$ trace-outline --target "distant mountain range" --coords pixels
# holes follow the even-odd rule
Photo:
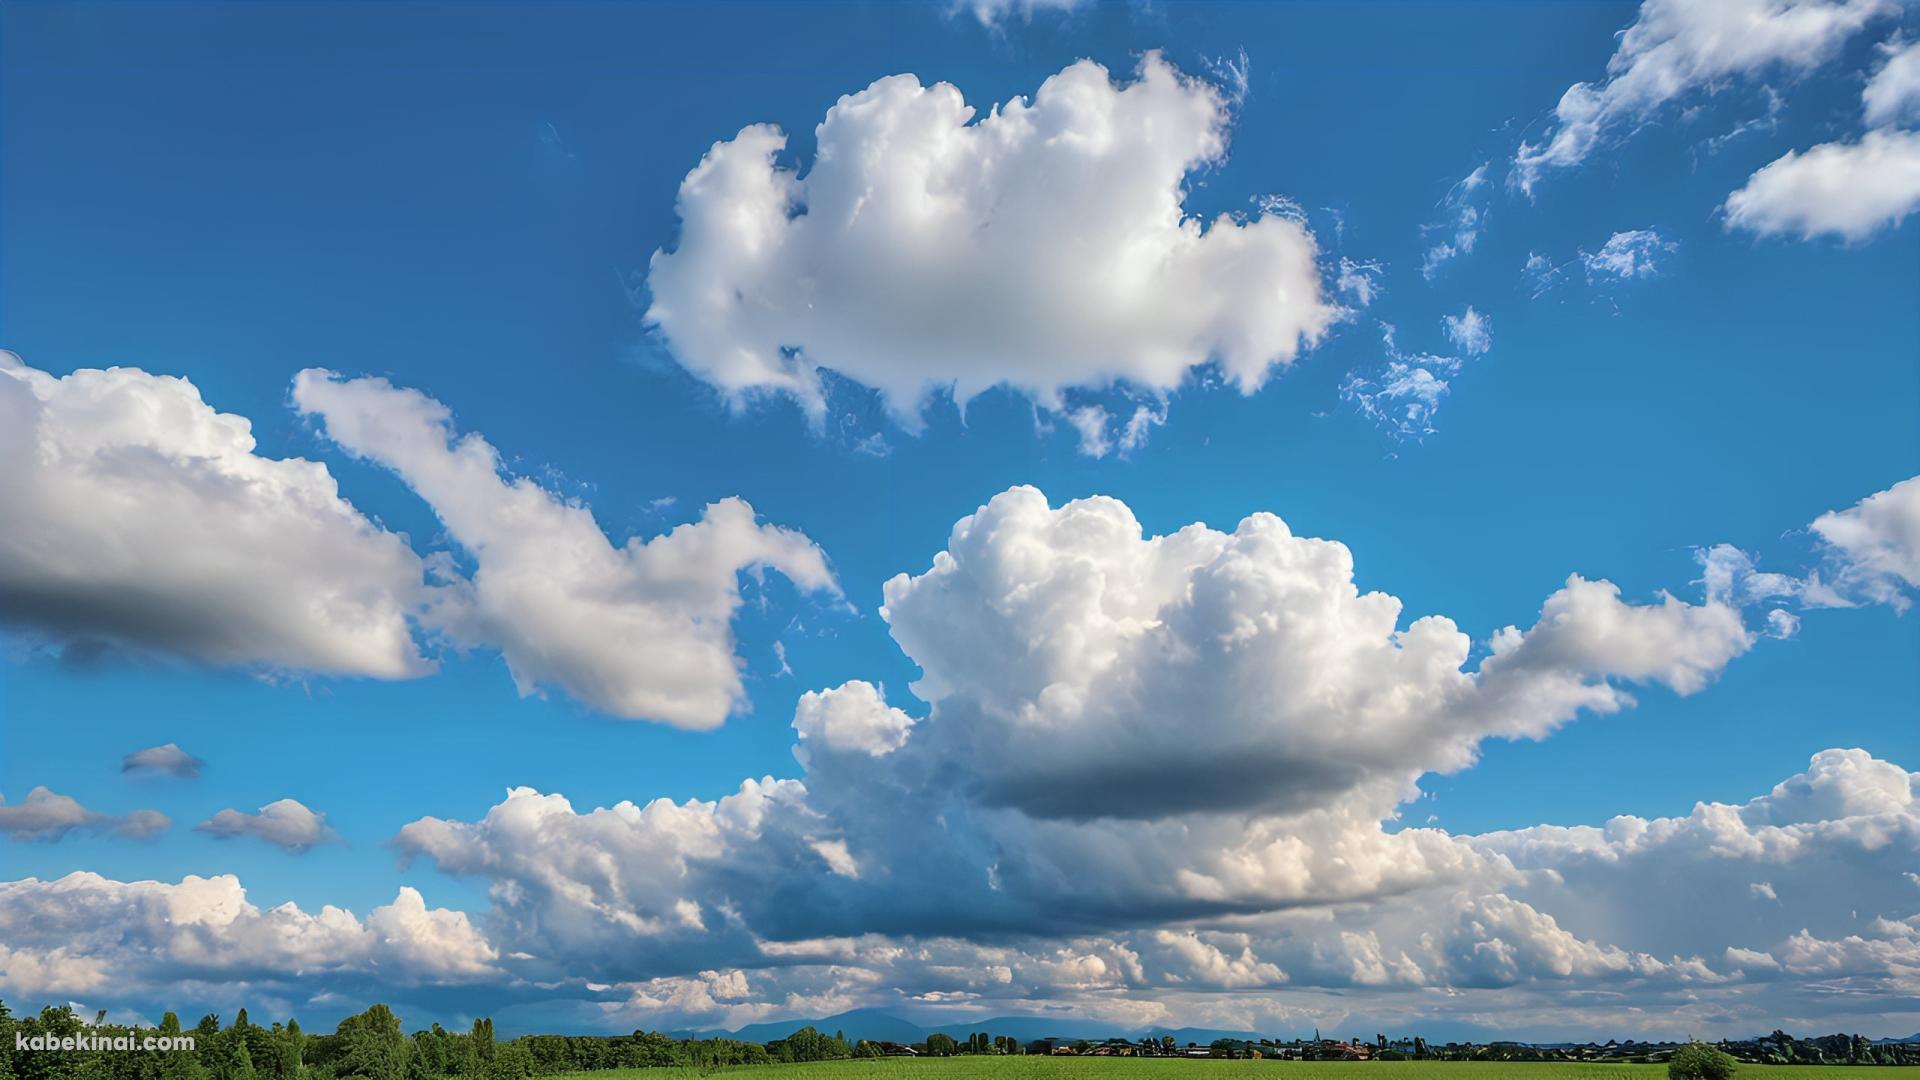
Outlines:
[[[1196,1043],[1204,1045],[1218,1039],[1260,1039],[1254,1032],[1191,1027],[1130,1029],[1104,1022],[1068,1017],[1005,1016],[961,1023],[947,1022],[926,1026],[875,1009],[860,1009],[820,1018],[800,1018],[751,1024],[733,1031],[719,1030],[673,1033],[682,1037],[710,1038],[719,1037],[762,1043],[783,1038],[808,1025],[828,1034],[841,1031],[849,1041],[867,1040],[917,1044],[938,1031],[962,1040],[971,1033],[984,1032],[996,1036],[1011,1036],[1025,1042],[1051,1037],[1073,1040],[1101,1040],[1112,1037],[1141,1038],[1171,1035],[1178,1044]]]

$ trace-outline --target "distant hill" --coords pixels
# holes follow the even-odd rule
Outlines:
[[[1112,1037],[1138,1038],[1171,1035],[1181,1046],[1189,1042],[1206,1044],[1218,1039],[1257,1039],[1261,1036],[1252,1032],[1187,1027],[1175,1029],[1155,1028],[1130,1029],[1110,1023],[1071,1017],[1003,1016],[979,1020],[921,1025],[877,1009],[861,1009],[819,1018],[799,1018],[750,1024],[738,1029],[678,1033],[700,1038],[722,1037],[762,1043],[784,1038],[808,1025],[825,1033],[843,1032],[848,1041],[864,1040],[909,1043],[923,1042],[933,1032],[943,1032],[960,1040],[975,1032],[1014,1037],[1024,1043],[1054,1036],[1069,1040],[1100,1040]]]
[[[1139,1033],[1157,1037],[1164,1035],[1173,1035],[1176,1044],[1183,1045],[1190,1043],[1205,1045],[1220,1039],[1257,1041],[1264,1036],[1254,1032],[1190,1027],[1168,1030],[1156,1029]]]
[[[722,1037],[762,1043],[784,1038],[803,1027],[811,1026],[827,1034],[842,1032],[849,1041],[856,1042],[860,1040],[912,1043],[923,1041],[930,1030],[877,1009],[858,1009],[820,1018],[800,1018],[751,1024],[734,1031],[714,1031],[697,1033],[699,1038]]]

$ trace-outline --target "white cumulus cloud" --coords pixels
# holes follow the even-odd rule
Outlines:
[[[83,871],[52,881],[29,878],[0,884],[0,987],[13,997],[144,992],[164,996],[192,993],[212,1000],[233,994],[296,991],[307,997],[331,985],[351,986],[375,975],[388,987],[465,983],[499,977],[498,953],[461,912],[427,908],[418,891],[403,887],[392,904],[374,908],[363,923],[347,910],[329,905],[311,914],[290,903],[264,910],[249,902],[238,878],[185,876],[177,883],[154,881],[119,882]]]
[[[802,694],[797,704],[793,723],[799,742],[795,752],[803,757],[809,747],[816,746],[838,752],[855,752],[878,758],[904,745],[914,724],[914,719],[902,711],[886,704],[879,688],[862,680],[853,680],[837,688]]]
[[[36,786],[18,804],[9,804],[0,798],[0,834],[15,840],[58,840],[75,831],[106,832],[133,839],[149,839],[171,827],[172,822],[166,815],[154,810],[137,810],[123,817],[112,816],[91,810],[72,797],[56,793],[44,786]]]
[[[296,800],[281,799],[260,808],[257,813],[247,814],[231,808],[223,809],[195,828],[222,838],[253,836],[290,852],[302,853],[316,845],[339,840],[338,836],[326,823],[324,814],[312,810]]]
[[[1889,603],[1903,609],[1909,602],[1905,592],[1920,587],[1920,477],[1913,477],[1868,497],[1851,507],[1819,516],[1810,527],[1826,544],[1837,565],[1826,587],[1843,595],[1860,595],[1871,601]]]
[[[197,778],[205,763],[176,744],[170,742],[130,753],[123,758],[122,772],[165,774],[187,779]]]
[[[1856,141],[1821,144],[1803,152],[1794,150],[1753,173],[1745,185],[1728,196],[1724,207],[1726,226],[1765,235],[1791,235],[1807,240],[1827,233],[1851,242],[1862,241],[1881,229],[1897,226],[1920,207],[1920,132],[1881,129],[1867,132]]]
[[[1055,409],[1065,389],[1123,382],[1154,391],[1172,391],[1198,365],[1217,360],[1230,383],[1250,393],[1337,320],[1339,308],[1323,296],[1315,240],[1291,214],[1198,221],[1182,205],[1193,173],[1224,160],[1231,109],[1224,93],[1149,53],[1132,83],[1119,83],[1092,61],[1078,62],[1046,80],[1031,99],[1014,99],[981,115],[949,84],[924,85],[910,74],[882,79],[834,104],[817,130],[817,153],[804,173],[775,164],[787,136],[762,124],[714,146],[680,186],[678,246],[651,259],[649,315],[681,364],[734,399],[756,390],[793,394],[817,417],[824,411],[823,368],[880,391],[897,418],[912,427],[928,394],[945,388],[963,403],[990,387],[1006,384]]]
[[[299,409],[324,421],[327,436],[347,450],[392,470],[430,504],[452,538],[477,564],[470,581],[449,581],[428,617],[462,643],[499,647],[522,694],[553,685],[601,712],[701,729],[716,727],[736,708],[743,694],[730,621],[741,602],[739,573],[764,567],[778,570],[804,590],[837,595],[837,585],[822,553],[801,533],[759,523],[748,503],[733,497],[709,505],[700,519],[649,540],[613,544],[585,505],[561,499],[529,479],[506,474],[494,448],[478,434],[456,435],[448,408],[430,397],[377,378],[346,379],[314,368],[297,375],[292,396]]]
[[[1404,621],[1397,599],[1357,587],[1350,552],[1337,542],[1296,536],[1275,516],[1254,514],[1229,533],[1200,526],[1148,537],[1124,503],[1100,497],[1052,507],[1038,490],[1014,488],[960,522],[927,571],[887,582],[882,614],[922,676],[912,687],[930,712],[914,721],[861,681],[802,698],[795,720],[804,779],[751,781],[718,802],[624,804],[581,812],[560,796],[518,789],[477,823],[424,818],[401,831],[398,847],[452,872],[487,879],[503,920],[544,962],[669,976],[675,964],[743,964],[766,942],[860,934],[1057,933],[1069,927],[1141,928],[1171,920],[1374,900],[1409,890],[1499,880],[1501,865],[1440,830],[1384,828],[1422,773],[1466,768],[1486,738],[1540,738],[1583,712],[1609,713],[1630,705],[1629,683],[1657,683],[1691,694],[1753,643],[1736,610],[1717,603],[1627,603],[1611,584],[1574,577],[1545,601],[1536,626],[1498,631],[1488,660],[1471,668],[1472,641],[1443,616]],[[1221,950],[1236,978],[1272,978],[1259,959]]]
[[[1908,41],[1897,38],[1879,46],[1885,60],[1862,91],[1863,119],[1870,128],[1920,120],[1920,41]]]
[[[0,619],[57,641],[103,641],[200,662],[395,678],[421,675],[430,669],[416,647],[409,618],[422,599],[422,565],[403,538],[382,530],[343,499],[324,464],[258,456],[248,419],[212,409],[189,381],[130,368],[84,369],[57,378],[0,351],[0,505]]]

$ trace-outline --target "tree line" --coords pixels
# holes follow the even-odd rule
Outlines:
[[[295,1020],[263,1026],[252,1022],[243,1008],[226,1025],[214,1014],[185,1029],[172,1011],[155,1027],[108,1023],[104,1011],[88,1022],[69,1007],[47,1007],[36,1015],[16,1016],[0,1001],[0,1080],[520,1080],[557,1073],[619,1068],[740,1065],[854,1056],[845,1040],[806,1029],[773,1046],[728,1039],[676,1039],[654,1031],[607,1037],[536,1035],[496,1041],[491,1019],[477,1020],[468,1031],[448,1031],[437,1024],[407,1035],[398,1016],[383,1004],[343,1019],[331,1034],[309,1034]],[[184,1035],[192,1038],[192,1047],[150,1051],[113,1048],[115,1039],[127,1038],[134,1047],[151,1035],[173,1039]]]
[[[570,1072],[672,1066],[710,1067],[880,1057],[904,1048],[804,1028],[766,1044],[724,1038],[690,1039],[643,1031],[617,1036],[532,1035],[496,1041],[491,1019],[476,1020],[468,1031],[448,1031],[437,1024],[407,1035],[398,1016],[383,1004],[344,1018],[330,1034],[308,1034],[295,1020],[263,1026],[251,1022],[244,1008],[227,1024],[210,1014],[188,1029],[169,1011],[156,1028],[108,1023],[102,1011],[89,1023],[69,1007],[47,1007],[37,1014],[17,1017],[0,1001],[0,1080],[519,1080]],[[1877,1044],[1858,1036],[1834,1035],[1801,1040],[1776,1032],[1756,1040],[1725,1042],[1715,1049],[1748,1061],[1818,1064],[1920,1064],[1920,1043]],[[1541,1047],[1513,1043],[1429,1045],[1417,1038],[1405,1044],[1410,1053],[1391,1048],[1381,1036],[1378,1057],[1438,1060],[1665,1060],[1676,1048],[1671,1044]],[[959,1040],[937,1031],[911,1049],[926,1056],[1042,1054],[1054,1049],[1051,1039],[1025,1046],[1016,1038],[978,1032]],[[1213,1057],[1281,1056],[1270,1052],[1320,1043],[1219,1040],[1212,1045]],[[176,1038],[190,1035],[193,1047],[138,1052],[111,1048],[115,1039]],[[1134,1043],[1115,1039],[1141,1054],[1179,1055],[1171,1036]],[[72,1049],[26,1049],[26,1043],[81,1039],[89,1040]],[[1082,1041],[1065,1047],[1083,1054],[1101,1047]]]

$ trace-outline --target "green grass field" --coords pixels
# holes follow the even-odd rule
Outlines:
[[[1302,1062],[1052,1057],[1031,1056],[997,1057],[964,1056],[940,1059],[886,1059],[738,1067],[705,1071],[692,1068],[613,1070],[565,1075],[565,1080],[691,1080],[716,1073],[743,1074],[731,1080],[1075,1080],[1253,1080],[1257,1076],[1266,1080],[1641,1080],[1666,1080],[1665,1065],[1559,1063],[1433,1062]],[[1920,1067],[1741,1065],[1735,1080],[1916,1080]]]

